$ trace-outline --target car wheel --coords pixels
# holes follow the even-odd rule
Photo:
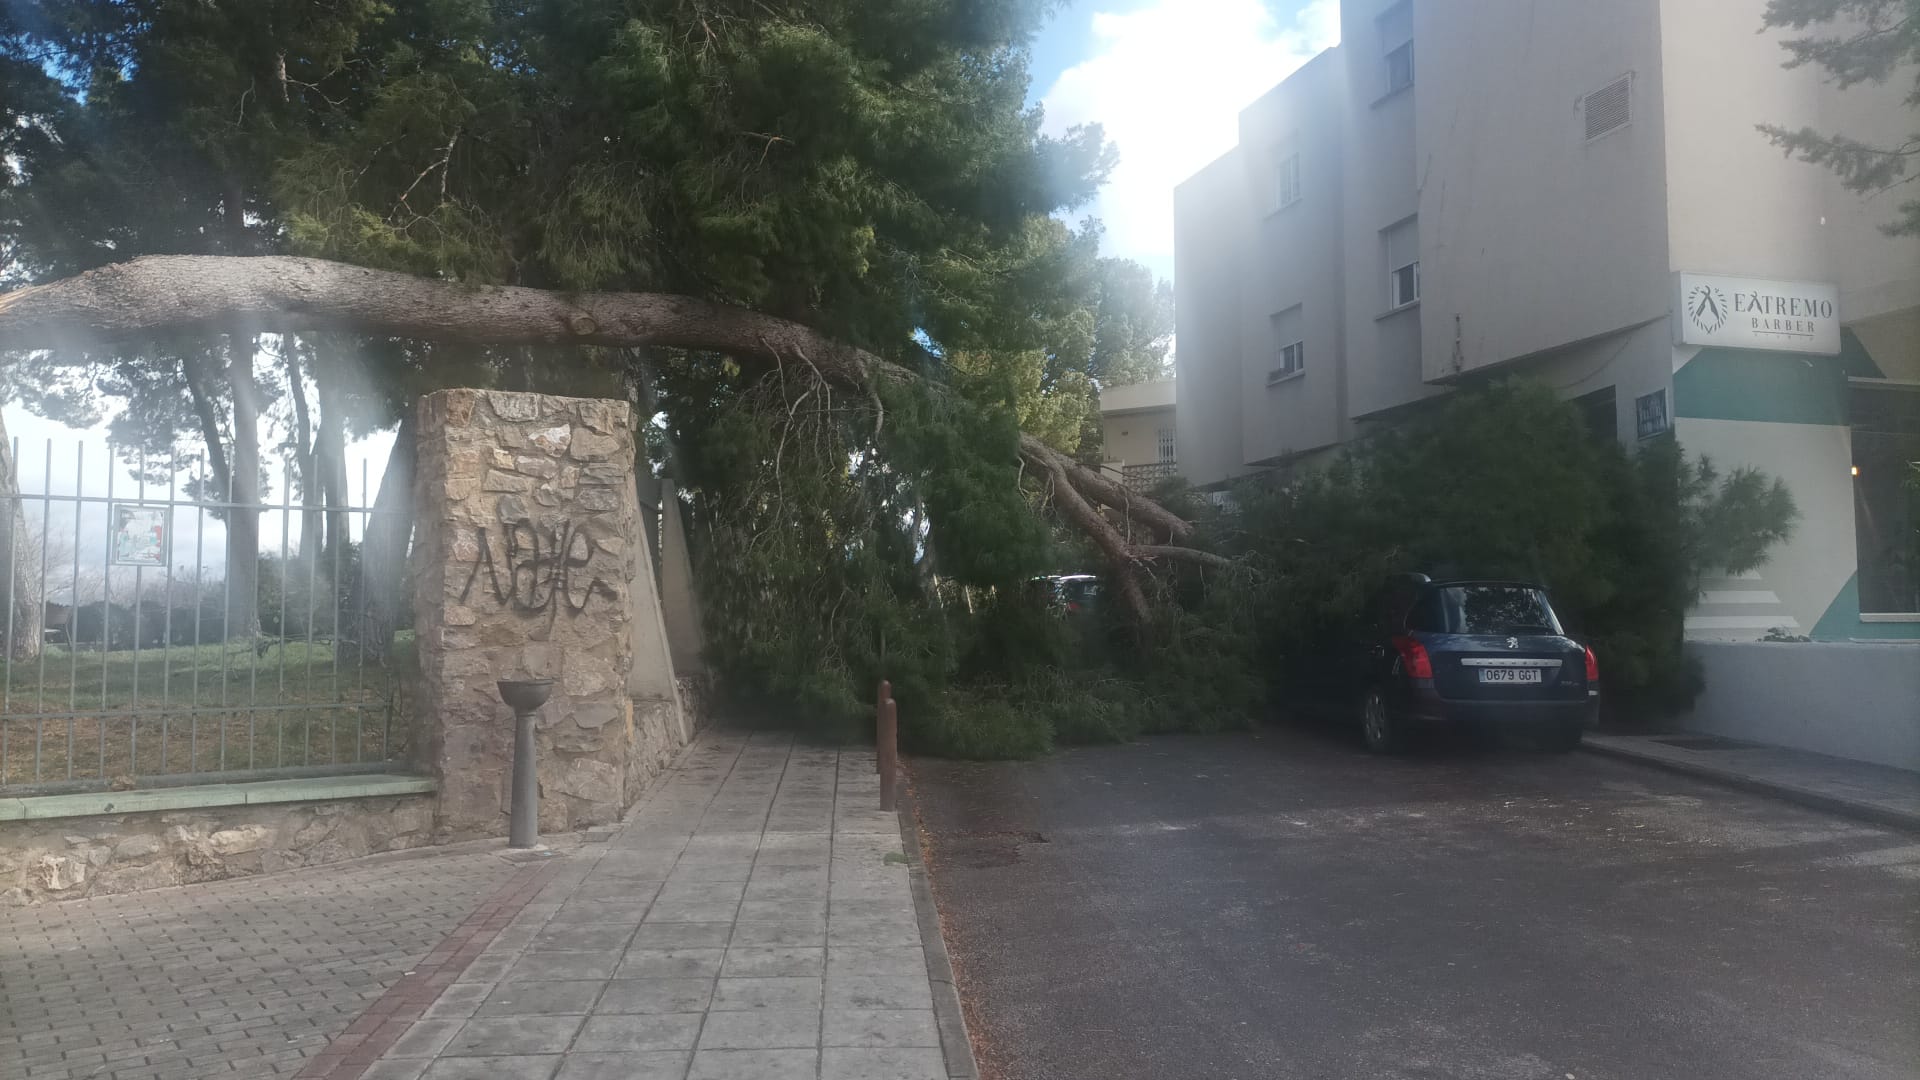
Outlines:
[[[1377,754],[1397,753],[1401,747],[1400,735],[1383,692],[1378,688],[1370,688],[1365,694],[1362,705],[1362,730],[1368,750]]]
[[[1562,722],[1544,733],[1543,741],[1545,749],[1557,753],[1571,752],[1580,746],[1584,732],[1584,724],[1577,722]]]

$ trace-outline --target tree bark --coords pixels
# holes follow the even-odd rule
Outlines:
[[[324,493],[319,463],[320,451],[302,376],[298,342],[289,337],[282,344],[289,393],[295,420],[291,458],[301,485],[301,530],[297,551],[302,567],[298,574],[305,576],[305,565],[320,557],[322,545]]]
[[[150,256],[0,295],[0,351],[80,345],[152,334],[220,330],[239,320],[258,331],[345,330],[361,333],[487,345],[566,344],[620,347],[671,346],[778,364],[803,363],[834,383],[868,392],[876,383],[916,381],[917,374],[866,351],[785,319],[692,297],[649,293],[565,293],[512,286],[471,286],[321,260],[288,257]],[[1131,544],[1093,508],[1103,504],[1161,541],[1186,539],[1192,528],[1176,515],[1023,433],[1019,451],[1026,462],[1056,480],[1056,505],[1105,550],[1123,590],[1139,588]],[[1116,548],[1095,527],[1096,522],[1121,541]],[[1084,505],[1092,519],[1075,513]]]
[[[0,418],[0,576],[0,604],[7,604],[9,613],[4,628],[5,656],[12,661],[38,657],[42,647],[44,615],[40,560],[36,558],[38,547],[26,523],[11,438]]]
[[[331,388],[332,375],[321,376],[320,365],[316,364],[315,377],[319,387],[320,418],[316,453],[323,504],[328,507],[324,556],[328,575],[332,572],[330,568],[343,565],[343,556],[350,541],[351,513],[343,508],[353,505],[349,489],[345,451],[345,414],[347,406],[339,392]]]
[[[254,333],[233,333],[228,337],[228,377],[232,397],[231,504],[227,512],[225,637],[251,639],[258,635],[259,543],[259,407],[253,375],[253,362],[258,340]]]
[[[1059,454],[1036,455],[1022,451],[1028,463],[1046,473],[1055,504],[1066,518],[1087,533],[1107,557],[1113,582],[1124,609],[1138,626],[1150,622],[1150,611],[1131,550],[1120,532],[1087,501],[1071,481]]]

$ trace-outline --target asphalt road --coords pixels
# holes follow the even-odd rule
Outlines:
[[[1403,759],[1371,759],[1350,742],[1317,732],[1273,727],[1247,736],[1157,738],[1133,745],[1070,751],[1036,763],[913,762],[915,798],[931,851],[932,878],[984,1071],[998,1080],[1445,1078],[1464,1080],[1788,1080],[1920,1077],[1920,840],[1597,756],[1444,747]]]

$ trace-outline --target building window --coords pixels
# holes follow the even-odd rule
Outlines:
[[[1284,208],[1302,199],[1301,165],[1299,152],[1290,152],[1279,157],[1277,167],[1277,204],[1279,208]]]
[[[1414,83],[1415,71],[1412,7],[1411,0],[1403,0],[1380,15],[1378,19],[1382,53],[1385,59],[1386,93],[1391,94],[1409,87]]]
[[[1616,422],[1616,388],[1610,387],[1574,398],[1571,403],[1580,416],[1583,425],[1591,437],[1600,442],[1614,442],[1617,437]]]
[[[1302,307],[1297,305],[1270,317],[1271,330],[1274,349],[1274,363],[1267,375],[1267,382],[1272,385],[1304,372],[1304,332]]]
[[[1586,141],[1590,141],[1625,126],[1630,121],[1631,91],[1631,77],[1623,75],[1612,83],[1585,96],[1582,108]]]
[[[1390,310],[1410,305],[1420,298],[1417,218],[1410,218],[1382,231],[1388,289],[1387,301]]]
[[[1414,44],[1410,41],[1389,52],[1386,57],[1387,69],[1387,91],[1391,93],[1410,87],[1414,80]]]
[[[1157,461],[1164,464],[1177,462],[1177,451],[1176,430],[1172,428],[1159,428],[1157,434]]]
[[[1920,387],[1874,388],[1855,386],[1850,391],[1850,417],[1858,576],[1859,607],[1863,615],[1920,614]]]

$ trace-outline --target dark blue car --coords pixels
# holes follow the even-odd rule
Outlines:
[[[1593,650],[1567,636],[1544,589],[1526,582],[1471,580],[1434,581],[1416,573],[1395,578],[1377,593],[1358,639],[1324,673],[1342,683],[1340,697],[1356,703],[1367,748],[1381,754],[1401,750],[1414,729],[1433,726],[1488,725],[1520,733],[1555,751],[1576,749],[1586,728],[1596,722],[1601,683]]]

